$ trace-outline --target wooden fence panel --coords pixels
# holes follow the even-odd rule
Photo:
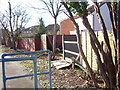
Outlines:
[[[19,38],[18,41],[17,48],[26,49],[32,51],[41,50],[41,46],[40,43],[41,45],[40,38]]]
[[[45,34],[41,35],[41,49],[44,50],[48,50],[46,49],[52,50],[53,36],[54,35],[48,35]],[[57,35],[56,38],[56,47],[58,48],[62,47],[62,35]]]
[[[85,55],[86,56],[90,66],[91,66],[92,69],[97,71],[98,69],[96,59],[97,59],[95,54],[93,50],[92,49],[90,42],[90,38],[88,32],[86,32],[82,31],[81,34],[81,42],[83,51]],[[79,54],[77,43],[77,40],[76,35],[64,35],[63,40],[63,52],[64,60],[67,56],[67,58],[71,58],[72,57],[77,58],[77,57]],[[84,60],[82,60],[82,56],[80,56],[79,60],[81,64],[85,67],[86,67],[85,62],[84,64]],[[98,33],[101,35],[101,32],[97,32],[95,32],[96,36],[98,36]],[[101,40],[101,37],[100,38]]]
[[[77,40],[76,35],[64,35],[63,39],[64,41],[63,40],[64,45],[63,43],[64,47],[63,45],[64,49],[64,56],[68,58],[73,58],[71,57],[78,58],[76,57],[80,54],[79,53],[77,45]]]

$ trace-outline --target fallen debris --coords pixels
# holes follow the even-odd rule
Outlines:
[[[52,61],[52,64],[57,68],[55,69],[60,69],[70,66],[72,64],[72,60],[68,59],[64,60],[60,60]]]
[[[78,61],[70,59],[71,58],[65,58],[65,60],[60,60],[52,61],[52,63],[56,68],[57,69],[61,69],[66,67],[70,67],[68,66],[72,65],[73,62],[76,63],[74,64],[80,67],[78,68],[82,68],[80,69],[87,73],[87,71]]]

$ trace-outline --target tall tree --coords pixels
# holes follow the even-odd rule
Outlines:
[[[72,7],[69,7],[66,5],[71,3],[66,3],[62,2],[62,3],[68,12],[69,14],[69,16],[73,23],[74,23],[77,34],[77,40],[78,44],[79,54],[81,54],[83,59],[84,60],[86,65],[88,69],[88,73],[89,72],[91,77],[94,82],[95,86],[98,87],[98,85],[93,72],[90,66],[84,53],[82,47],[81,40],[80,36],[81,38],[81,35],[79,31],[79,27],[75,20],[75,19],[72,13],[70,8]]]
[[[117,85],[119,89],[120,87],[120,2],[119,0],[119,4],[118,17],[118,22],[117,35],[117,58],[118,64],[117,77]]]
[[[53,40],[53,59],[54,59],[56,51],[56,38],[57,24],[57,19],[59,14],[61,10],[62,4],[61,5],[60,0],[39,0],[43,2],[46,7],[46,8],[43,9],[46,10],[51,14],[51,15],[54,19],[54,27]]]
[[[36,29],[36,33],[39,34],[45,34],[47,29],[45,26],[43,19],[44,18],[39,18],[39,25]]]
[[[111,85],[111,87],[115,87],[113,86],[116,85],[116,77],[115,79],[116,75],[115,66],[114,65],[112,56],[111,49],[109,41],[109,39],[106,26],[105,25],[103,18],[101,14],[99,6],[97,2],[95,2],[95,7],[98,18],[100,22],[102,33],[103,33],[104,41],[106,45],[105,45],[107,48],[107,53],[106,53],[109,58],[110,59],[106,60],[104,60],[105,63],[108,69],[109,77]],[[112,73],[111,69],[114,70]],[[108,63],[108,60],[109,60],[110,63]],[[113,80],[114,77],[115,80]]]
[[[117,2],[111,3],[113,2],[108,2],[107,5],[109,9],[110,13],[109,12],[111,21],[112,26],[111,24],[112,28],[113,36],[113,41],[115,54],[115,64],[116,72],[118,68],[116,67],[118,67],[117,62],[117,16],[116,18],[117,14]]]
[[[12,21],[12,10],[10,1],[8,2],[9,4],[9,22],[11,33],[11,37],[13,42],[11,43],[13,44],[12,47],[12,48],[16,50],[15,41],[13,28]],[[14,20],[13,24],[15,22]]]
[[[68,2],[64,3],[63,1],[63,4],[68,12],[69,12],[70,15],[70,11],[71,12],[78,16],[82,18],[83,22],[82,20],[84,26],[86,27],[90,36],[90,39],[92,43],[91,44],[92,47],[97,57],[97,62],[100,68],[101,73],[106,85],[106,87],[112,88],[116,87],[116,75],[115,66],[113,62],[112,56],[111,49],[109,42],[109,40],[105,24],[103,20],[103,17],[101,15],[100,9],[97,3],[95,3],[95,6],[96,10],[95,8],[98,18],[99,22],[100,20],[101,30],[103,31],[104,41],[106,43],[107,51],[106,53],[103,49],[103,48],[97,38],[95,34],[93,29],[91,27],[87,18],[88,14],[88,11],[87,6],[88,6],[87,2]],[[100,56],[100,52],[101,53],[103,60],[107,69],[106,71],[103,67],[103,66]],[[95,86],[98,84],[95,84],[95,80],[92,78],[94,82]],[[83,58],[85,56],[82,54],[81,54]],[[72,18],[71,20],[74,22],[74,21]],[[84,58],[82,59],[86,60]],[[71,19],[71,14],[70,17]],[[92,77],[92,75],[90,76]],[[80,46],[79,47],[80,49]],[[90,70],[89,71],[90,73]]]
[[[10,36],[12,40],[12,46],[10,46],[14,49],[16,49],[16,43],[17,39],[21,33],[23,29],[21,28],[25,27],[25,26],[28,22],[30,18],[29,18],[27,13],[26,10],[25,10],[19,5],[15,6],[17,7],[12,8],[10,1],[8,2],[9,6],[9,11],[7,12],[7,16],[6,17],[8,18],[10,30],[11,35]]]
[[[6,44],[7,46],[6,39],[8,39],[8,46],[12,45],[11,44],[10,34],[8,29],[9,25],[8,24],[8,20],[6,16],[6,15],[1,12],[0,15],[0,23],[2,31],[2,42],[5,46]]]

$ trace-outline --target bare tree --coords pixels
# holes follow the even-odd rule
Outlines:
[[[19,4],[15,9],[13,13],[14,18],[13,16],[14,23],[13,21],[14,33],[15,31],[14,35],[15,41],[16,42],[19,36],[22,32],[24,29],[23,29],[29,21],[30,19],[28,15],[26,10],[24,10]]]
[[[60,0],[41,0],[39,1],[43,2],[46,7],[42,8],[42,10],[46,10],[45,11],[47,10],[54,19],[54,24],[55,22],[54,27],[53,40],[53,59],[54,59],[56,51],[56,38],[57,24],[57,19],[59,14],[61,10],[62,4],[61,5]],[[39,9],[41,10],[41,8]]]
[[[2,31],[2,43],[5,45],[11,46],[11,44],[10,33],[8,29],[9,25],[8,24],[8,20],[6,16],[6,15],[1,12],[0,15],[1,15],[0,18],[0,23]],[[8,44],[7,45],[6,40],[8,40]]]
[[[22,32],[22,28],[27,24],[30,18],[29,18],[27,13],[26,10],[25,10],[21,7],[19,6],[21,5],[18,5],[12,9],[10,1],[8,2],[9,6],[9,12],[7,12],[8,16],[7,17],[9,21],[9,25],[11,34],[12,44],[12,48],[16,49],[16,43],[15,43],[17,39],[21,33]]]
[[[22,7],[20,5],[16,5],[13,9],[10,2],[10,0],[8,3],[9,7],[5,14],[1,14],[3,13],[1,12],[0,24],[2,27],[4,31],[2,32],[6,33],[5,37],[3,34],[5,40],[6,36],[8,39],[9,44],[8,44],[11,48],[16,49],[16,42],[17,40],[23,29],[30,19],[28,15],[26,10]]]

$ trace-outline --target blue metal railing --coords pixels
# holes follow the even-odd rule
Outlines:
[[[48,50],[40,50],[42,51],[38,51],[26,52],[20,52],[16,53],[4,54],[2,56],[2,60],[1,58],[0,62],[2,62],[2,68],[3,78],[3,82],[4,90],[6,90],[6,80],[10,79],[19,78],[31,76],[34,76],[34,84],[35,90],[37,90],[38,86],[37,85],[37,75],[45,74],[49,74],[49,78],[50,88],[52,88],[51,81],[51,61],[50,56],[51,58],[50,53],[50,51]],[[22,60],[33,60],[34,66],[34,74],[21,75],[21,76],[7,77],[5,75],[5,66],[4,62],[13,61],[21,61]],[[24,57],[10,58],[5,58],[5,56],[10,56],[17,55],[28,54],[37,53],[41,53],[42,52],[48,52],[49,66],[49,71],[47,72],[37,73],[37,63],[36,65],[37,61],[37,60],[35,56],[28,57]]]

